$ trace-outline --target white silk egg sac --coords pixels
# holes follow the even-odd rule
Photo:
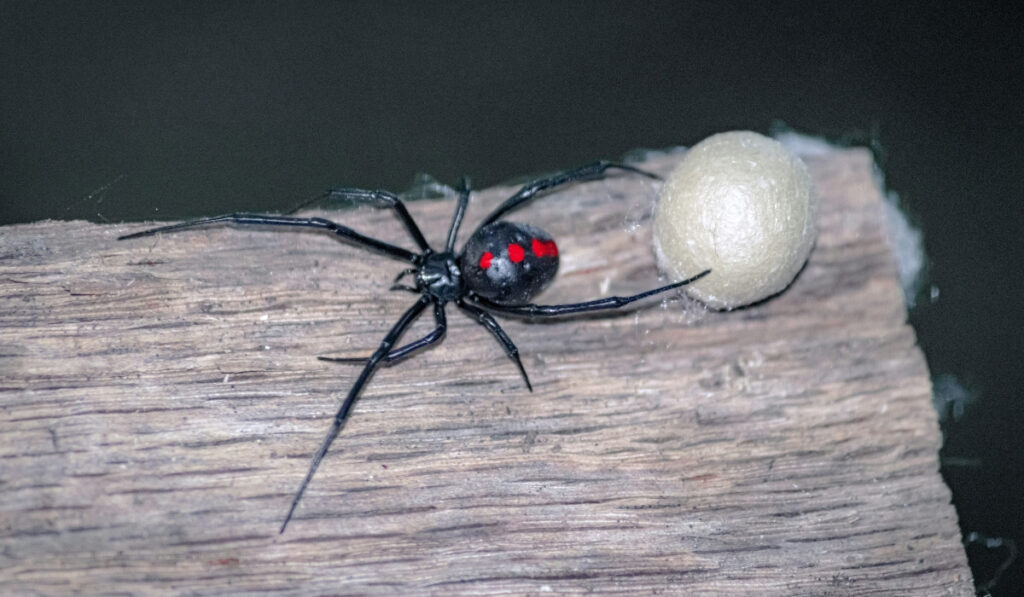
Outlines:
[[[810,175],[804,163],[775,140],[750,131],[732,131],[711,136],[692,147],[669,176],[660,192],[655,220],[654,241],[659,267],[672,278],[680,280],[710,268],[711,274],[686,287],[687,293],[715,309],[732,309],[762,300],[780,292],[791,283],[806,261],[816,238],[817,198],[812,191]]]

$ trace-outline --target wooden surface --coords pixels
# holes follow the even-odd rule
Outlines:
[[[414,296],[385,290],[403,265],[316,234],[222,227],[117,243],[115,237],[143,226],[50,221],[0,230],[0,593],[222,593],[444,594],[973,595],[949,492],[938,475],[939,435],[925,363],[907,324],[867,152],[852,150],[806,158],[823,201],[818,244],[793,287],[770,301],[736,312],[710,312],[679,298],[619,316],[538,323],[501,319],[521,351],[536,391],[527,393],[514,367],[487,331],[452,307],[446,342],[375,376],[283,535],[276,533],[291,499],[358,367],[317,361],[316,354],[355,356],[369,353]],[[559,302],[635,292],[658,284],[650,242],[650,209],[658,184],[638,177],[618,175],[540,199],[510,219],[540,224],[559,239],[563,269],[542,302]],[[390,213],[364,209],[329,215],[350,225],[412,247]],[[443,200],[416,203],[410,208],[432,242],[440,245],[454,204]],[[467,219],[467,232],[510,188],[475,194]],[[406,336],[409,340],[433,326],[429,314]],[[678,157],[647,164],[665,173]]]

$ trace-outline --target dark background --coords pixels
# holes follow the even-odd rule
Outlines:
[[[888,183],[924,234],[929,278],[910,317],[943,394],[967,406],[956,418],[946,410],[943,474],[952,488],[963,530],[1024,542],[1024,410],[1020,397],[1024,374],[1022,279],[1024,260],[1024,42],[1022,14],[977,4],[644,2],[372,3],[0,2],[0,225],[48,218],[111,221],[181,218],[240,210],[282,210],[333,185],[406,189],[418,171],[450,183],[467,173],[479,188],[520,175],[578,165],[600,157],[616,158],[632,148],[691,145],[713,132],[747,128],[767,133],[776,122],[840,143],[873,148]],[[990,579],[1007,550],[968,548],[978,583]],[[995,595],[1024,594],[1024,568],[1018,560],[993,589]]]

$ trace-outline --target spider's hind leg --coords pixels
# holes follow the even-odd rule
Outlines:
[[[617,309],[639,300],[675,289],[691,283],[711,273],[710,269],[689,278],[633,295],[625,296],[613,296],[595,300],[577,303],[549,305],[526,304],[506,305],[479,296],[473,297],[477,302],[489,309],[500,312],[529,317],[541,317],[558,316],[578,313]]]
[[[493,334],[496,339],[503,348],[509,358],[513,360],[517,367],[529,391],[533,391],[532,385],[520,359],[518,349],[511,339],[504,331],[493,317],[485,311],[460,299],[456,304],[462,309],[472,316],[489,331]]]

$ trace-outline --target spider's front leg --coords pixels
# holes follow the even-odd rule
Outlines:
[[[492,223],[508,213],[518,208],[541,192],[549,190],[578,181],[595,180],[603,178],[607,170],[616,169],[639,174],[657,180],[663,180],[659,175],[628,165],[602,160],[583,166],[563,171],[553,175],[526,183],[522,188],[498,207],[479,224],[478,229]]]
[[[306,489],[331,445],[337,437],[348,418],[352,407],[372,375],[383,362],[393,346],[413,322],[422,312],[430,302],[429,297],[423,296],[407,310],[391,329],[381,342],[378,348],[367,361],[359,376],[350,389],[334,418],[332,424],[319,449],[313,457],[307,473],[294,497],[280,530],[283,533]],[[443,307],[441,311],[443,318]]]
[[[158,227],[120,236],[117,240],[126,240],[210,225],[220,223],[261,226],[279,226],[297,228],[309,228],[327,231],[363,247],[409,263],[418,263],[419,255],[400,247],[362,234],[348,227],[323,218],[315,217],[311,218],[241,213],[236,213],[204,218],[196,219]]]
[[[389,208],[393,210],[419,248],[423,251],[430,250],[429,246],[418,226],[412,218],[404,204],[398,197],[389,191],[381,190],[370,190],[355,188],[339,188],[326,191],[320,195],[295,207],[288,213],[292,214],[308,206],[325,201],[349,201],[366,204],[379,208]]]

